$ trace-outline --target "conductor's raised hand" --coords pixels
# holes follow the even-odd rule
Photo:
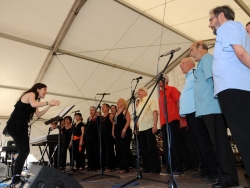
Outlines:
[[[52,106],[60,106],[60,101],[58,100],[52,99],[54,100],[49,101],[49,105]]]

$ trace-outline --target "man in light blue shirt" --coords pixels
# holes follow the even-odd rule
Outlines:
[[[218,188],[222,182],[229,185],[233,184],[234,185],[238,184],[238,179],[236,165],[227,133],[227,128],[223,117],[221,111],[218,101],[214,96],[213,89],[214,91],[214,87],[212,75],[212,70],[213,56],[208,53],[208,48],[206,44],[202,41],[197,41],[191,45],[190,50],[190,54],[198,63],[197,68],[194,74],[195,79],[194,86],[194,91],[196,111],[196,117],[201,117],[206,127],[210,137],[214,150],[216,156],[219,164],[218,173],[218,177],[221,181],[212,186]]]
[[[250,104],[250,37],[241,23],[233,21],[235,17],[234,11],[228,6],[221,6],[215,8],[210,11],[209,27],[212,29],[214,34],[217,34],[214,52],[213,69],[213,76],[215,85],[214,94],[218,96],[221,108],[226,120],[228,127],[229,127],[242,159],[248,175],[250,175],[250,145],[249,141],[250,135],[250,128],[249,124],[250,120],[249,110]]]
[[[216,157],[215,157],[210,138],[203,121],[201,118],[196,118],[195,115],[196,110],[195,106],[194,89],[194,80],[195,80],[193,72],[194,70],[195,64],[193,59],[189,57],[190,58],[185,58],[181,60],[180,67],[182,71],[186,76],[185,84],[181,93],[180,102],[180,116],[186,116],[190,137],[197,156],[199,160],[200,166],[200,171],[192,176],[194,178],[202,178],[206,177],[209,181],[216,181],[217,169],[218,166]]]

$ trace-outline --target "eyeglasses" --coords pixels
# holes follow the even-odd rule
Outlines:
[[[216,16],[217,18],[219,14],[218,14],[216,15],[215,15],[209,19],[209,22],[213,22],[212,21]]]

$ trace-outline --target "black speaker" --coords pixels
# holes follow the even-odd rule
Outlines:
[[[82,186],[75,180],[68,175],[56,169],[49,167],[37,165],[32,165],[28,171],[25,177],[24,182],[20,187],[21,188],[82,188]]]

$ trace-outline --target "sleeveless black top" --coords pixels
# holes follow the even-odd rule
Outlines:
[[[106,117],[102,117],[101,120],[101,134],[102,138],[113,138],[112,135],[112,122],[110,120],[110,112]]]
[[[120,134],[124,128],[126,124],[127,121],[125,117],[124,116],[123,111],[117,116],[115,116],[115,121],[116,123],[114,132],[116,133],[114,134]],[[130,128],[129,126],[128,129]]]
[[[15,108],[12,113],[9,120],[8,119],[7,124],[3,134],[10,134],[10,135],[14,134],[18,134],[21,132],[29,131],[28,130],[28,124],[33,117],[34,114],[36,110],[36,108],[34,108],[29,104],[31,103],[23,103],[20,98],[20,100],[18,100],[14,107],[16,107]]]
[[[91,142],[100,140],[99,139],[98,130],[97,123],[97,119],[95,118],[96,119],[91,119],[91,121],[88,117],[88,120],[85,126],[85,130],[84,139],[86,142]]]
[[[68,147],[71,139],[72,133],[72,127],[68,129],[67,130],[64,126],[62,129],[63,134],[67,135],[66,136],[66,140],[65,141],[66,147]]]

